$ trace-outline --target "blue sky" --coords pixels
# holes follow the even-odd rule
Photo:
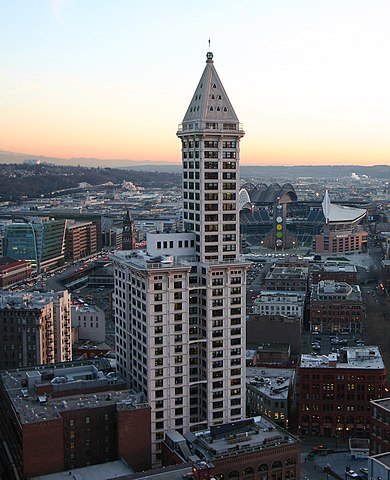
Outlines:
[[[176,130],[183,117],[204,67],[209,37],[217,70],[238,116],[246,131],[241,150],[241,163],[253,164],[390,163],[390,68],[388,58],[390,47],[390,2],[386,0],[296,0],[184,1],[80,0],[0,0],[0,149],[28,153],[67,157],[115,158],[177,162],[180,156]]]

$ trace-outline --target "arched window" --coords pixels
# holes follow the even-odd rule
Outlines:
[[[240,477],[239,471],[238,470],[234,470],[230,472],[227,478],[230,480],[233,479],[239,479]]]
[[[257,471],[260,472],[264,471],[268,471],[268,465],[266,464],[262,464],[258,467]]]
[[[296,459],[292,458],[288,458],[285,463],[287,465],[295,465],[296,463]]]
[[[254,469],[251,467],[246,467],[243,471],[243,478],[246,480],[250,480],[254,479]]]
[[[272,465],[272,469],[275,469],[282,468],[282,463],[279,461],[275,461]]]

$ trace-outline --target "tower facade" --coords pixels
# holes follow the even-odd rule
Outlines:
[[[130,250],[135,249],[135,231],[134,222],[129,211],[127,209],[126,215],[123,221],[122,245],[122,250]]]
[[[115,290],[113,298],[116,324],[117,366],[131,387],[144,393],[152,408],[152,422],[153,462],[156,466],[160,459],[161,442],[167,430],[177,430],[182,433],[245,418],[245,338],[246,274],[247,264],[243,262],[239,254],[239,143],[244,133],[213,64],[213,55],[209,51],[205,69],[177,134],[182,144],[183,180],[183,217],[184,232],[147,234],[147,252],[117,252],[113,257],[115,268]]]

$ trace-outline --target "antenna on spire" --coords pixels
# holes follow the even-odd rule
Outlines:
[[[208,39],[209,49],[210,51],[210,39]]]

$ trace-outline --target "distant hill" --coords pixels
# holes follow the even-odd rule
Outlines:
[[[299,177],[328,178],[351,178],[352,172],[361,177],[365,175],[372,178],[390,179],[390,165],[363,166],[349,165],[332,165],[310,166],[244,166],[240,168],[242,178],[261,177],[282,177],[293,180]]]
[[[11,152],[0,150],[0,164],[5,163],[22,163],[26,161],[31,161],[35,160],[44,163],[48,163],[56,165],[81,166],[88,167],[105,167],[108,165],[112,168],[132,168],[132,166],[140,166],[140,167],[151,164],[153,162],[149,160],[136,161],[134,160],[125,160],[115,159],[105,160],[93,158],[70,158],[66,159],[58,157],[49,157],[41,155],[35,155]],[[161,163],[155,161],[153,163],[158,165]],[[164,165],[163,161],[160,165]]]
[[[41,196],[54,196],[62,192],[72,191],[104,185],[104,188],[113,188],[113,185],[120,185],[125,181],[133,182],[136,186],[166,188],[168,192],[172,186],[180,186],[182,175],[164,172],[156,172],[152,175],[148,172],[109,168],[95,168],[66,166],[43,163],[37,165],[19,164],[12,164],[0,164],[0,201],[8,200],[17,201],[22,198],[35,198]],[[92,187],[80,187],[80,184],[89,185]]]
[[[269,165],[265,166],[261,165],[255,166],[241,165],[240,171],[243,178],[248,179],[252,177],[263,178],[281,177],[292,180],[301,177],[328,178],[342,178],[351,177],[352,172],[359,176],[368,175],[366,176],[383,179],[390,179],[390,165],[361,166],[355,165],[301,165],[293,166]],[[153,172],[164,172],[181,173],[182,169],[181,163],[174,164],[165,162],[126,160],[113,159],[109,160],[104,160],[93,158],[74,158],[66,159],[55,157],[36,156],[28,154],[8,152],[0,150],[0,165],[3,163],[22,163],[27,160],[36,160],[57,165],[96,167],[104,168],[108,165],[112,168],[120,168],[126,170]]]

